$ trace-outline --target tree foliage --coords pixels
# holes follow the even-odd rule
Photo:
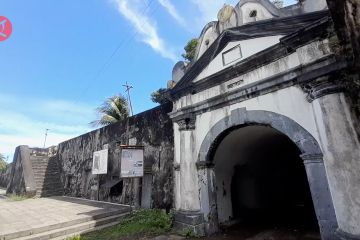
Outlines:
[[[5,160],[5,156],[4,155],[0,153],[0,171],[1,171],[7,168],[7,164],[8,165],[6,161]]]
[[[184,48],[185,52],[182,56],[185,60],[191,61],[193,60],[195,56],[198,43],[198,39],[196,38],[194,38],[189,41]]]
[[[93,126],[104,126],[126,119],[129,115],[129,108],[128,103],[125,97],[120,94],[111,97],[106,100],[101,106],[96,109],[97,113],[100,115],[98,120],[96,120],[90,123]]]
[[[169,101],[166,97],[165,92],[168,90],[164,88],[161,88],[155,91],[151,94],[151,100],[156,103],[163,104],[168,103]]]

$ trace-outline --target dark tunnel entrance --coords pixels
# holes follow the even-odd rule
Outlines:
[[[319,231],[304,164],[300,156],[301,152],[295,144],[285,135],[271,127],[263,126],[246,126],[232,131],[219,143],[213,156],[213,160],[215,164],[215,171],[217,191],[217,210],[219,223],[224,225],[247,226],[260,228],[286,228],[298,231],[309,231],[318,233]]]

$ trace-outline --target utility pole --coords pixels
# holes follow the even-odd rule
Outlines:
[[[131,117],[133,115],[133,111],[131,102],[130,93],[130,89],[134,88],[126,82],[126,83],[125,85],[121,85],[126,88],[125,92],[127,93],[127,97],[129,104],[130,109],[130,113]]]
[[[45,134],[45,136],[43,148],[45,148],[47,138],[48,132],[50,129],[46,129]]]
[[[133,181],[134,193],[134,205],[136,209],[140,208],[140,186],[140,182],[141,178],[137,177],[134,177],[132,183]],[[127,93],[127,97],[130,109],[130,116],[133,116],[133,112],[130,95],[130,89],[134,88],[126,82],[126,84],[121,86],[126,88],[125,92]],[[129,145],[129,119],[127,119],[127,145]]]

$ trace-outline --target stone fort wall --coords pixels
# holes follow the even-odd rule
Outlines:
[[[128,144],[144,146],[144,176],[140,182],[140,197],[141,207],[148,208],[154,208],[169,209],[173,207],[173,163],[174,153],[173,124],[168,114],[172,109],[172,104],[168,103],[149,110],[131,117],[125,120],[93,131],[61,143],[57,146],[46,149],[30,148],[26,146],[20,146],[16,148],[13,164],[6,171],[0,172],[0,187],[7,187],[7,192],[22,195],[34,196],[39,186],[36,186],[36,167],[35,158],[41,155],[49,161],[57,161],[60,185],[56,182],[56,186],[61,186],[61,191],[67,196],[135,205],[135,183],[133,179],[120,179],[120,159],[121,153],[120,146]],[[101,150],[108,147],[108,173],[103,175],[92,175],[92,164],[93,152]],[[44,183],[55,184],[53,179],[48,181],[46,177]]]
[[[173,160],[173,131],[172,122],[168,115],[172,108],[171,104],[157,107],[134,116],[128,119],[96,130],[59,144],[56,157],[59,163],[61,180],[64,187],[64,194],[69,196],[115,202],[125,204],[134,204],[134,181],[131,179],[120,179],[120,155],[121,157],[120,145],[126,145],[128,141],[130,145],[140,145],[144,146],[144,166],[145,172],[140,185],[142,185],[141,194],[141,207],[152,207],[170,209],[173,205],[173,178],[172,174]],[[99,193],[97,190],[98,182],[98,176],[92,174],[92,164],[93,152],[108,148],[108,174],[99,176]]]

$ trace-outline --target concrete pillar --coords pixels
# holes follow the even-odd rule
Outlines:
[[[175,213],[174,220],[174,226],[177,231],[184,231],[182,230],[190,231],[194,234],[200,236],[205,235],[204,226],[204,216],[200,210],[200,201],[199,194],[198,177],[196,165],[196,157],[194,157],[195,137],[194,133],[195,125],[195,121],[194,117],[190,117],[178,121],[179,126],[180,144],[179,142],[180,150],[180,163],[175,166],[176,173],[175,174],[176,178],[175,181],[177,185],[174,192],[180,195],[176,197],[176,202],[178,211]]]
[[[192,211],[199,211],[200,207],[198,195],[198,182],[197,175],[196,162],[193,158],[193,147],[195,146],[193,132],[191,131],[181,131],[180,136],[181,134],[180,142],[181,146],[180,172],[181,185],[180,186],[181,202],[180,206],[181,210]]]
[[[358,138],[354,128],[354,123],[350,113],[349,105],[347,103],[344,94],[340,92],[329,94],[329,91],[324,91],[324,89],[331,89],[328,84],[324,86],[328,87],[317,91],[328,94],[317,95],[313,93],[312,96],[316,96],[312,102],[324,156],[324,161],[336,215],[338,223],[338,234],[344,239],[360,239],[360,146]]]
[[[327,240],[334,240],[340,238],[336,235],[336,231],[338,227],[335,213],[333,205],[332,199],[328,185],[328,180],[327,178],[323,160],[323,155],[319,154],[305,154],[301,155],[302,160],[303,159],[311,192],[312,197],[322,239]]]
[[[219,231],[218,220],[217,208],[216,195],[216,181],[215,177],[214,166],[212,163],[202,162],[197,162],[198,174],[199,181],[200,203],[201,212],[202,212],[204,216],[205,226],[205,232],[209,235],[215,233]]]

